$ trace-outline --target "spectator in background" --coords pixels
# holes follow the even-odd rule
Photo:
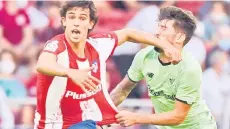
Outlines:
[[[14,124],[14,117],[12,112],[8,105],[6,96],[3,89],[1,87],[0,90],[0,121],[1,119],[0,124],[0,128],[3,129],[14,129],[15,125]]]
[[[60,34],[64,32],[62,27],[61,20],[59,12],[59,9],[60,3],[52,2],[48,2],[51,4],[47,5],[47,9],[46,10],[48,15],[49,23],[47,27],[48,28],[45,28],[37,32],[36,31],[37,39],[38,43],[40,43],[40,45],[44,46],[44,43],[56,35]]]
[[[12,98],[25,98],[27,94],[24,84],[16,77],[15,77],[14,73],[16,72],[17,68],[17,62],[16,55],[12,52],[8,50],[4,49],[6,50],[2,50],[0,54],[0,88],[1,86],[4,90],[7,96],[7,97]]]
[[[4,91],[7,97],[13,99],[23,99],[27,97],[27,91],[24,84],[15,76],[15,72],[17,71],[17,67],[18,65],[15,54],[12,52],[8,50],[3,50],[0,54],[0,89],[1,87]],[[30,126],[31,128],[32,126],[33,114],[33,110],[34,110],[31,106],[27,105],[23,106],[25,107],[13,107],[12,109],[16,117],[15,123],[17,124],[21,123],[23,128],[22,129],[26,129],[24,127]],[[32,118],[30,120],[30,122],[28,118]],[[6,129],[8,128],[3,128]]]
[[[209,61],[210,63],[210,68],[204,71],[203,75],[202,94],[208,106],[212,112],[217,121],[218,125],[220,126],[223,119],[222,119],[225,112],[224,109],[226,102],[226,100],[230,94],[230,86],[229,88],[230,81],[230,77],[227,69],[230,67],[229,64],[228,56],[226,52],[218,49],[211,53]],[[225,108],[229,111],[230,107],[227,107],[229,108]]]
[[[226,8],[225,7],[225,2],[219,1],[215,2],[213,2],[213,4],[209,14],[204,18],[205,32],[204,38],[208,44],[207,44],[209,49],[217,45],[213,42],[212,41],[217,30],[220,26],[227,24],[229,24],[230,22],[227,12]]]
[[[192,54],[198,61],[202,67],[202,69],[206,69],[205,68],[206,55],[207,55],[205,46],[204,42],[201,38],[196,35],[194,35],[189,42],[184,48],[186,51],[193,53]]]
[[[30,1],[28,4],[27,9],[26,7],[26,11],[29,17],[31,26],[34,31],[37,31],[44,30],[47,26],[48,28],[49,20],[47,16],[43,11],[42,8],[43,2],[39,1]]]
[[[16,1],[5,1],[4,0],[2,9],[0,11],[0,18],[1,16],[0,25],[0,37],[1,47],[4,47],[2,48],[7,49],[16,52],[16,53],[18,57],[22,57],[24,53],[27,48],[32,42],[32,38],[33,38],[32,34],[32,30],[29,26],[30,22],[27,14],[24,9],[19,9],[17,6],[17,5]]]
[[[229,25],[225,25],[227,24],[223,25],[218,28],[216,33],[213,39],[213,43],[214,41],[215,43],[216,44],[221,48],[227,51],[230,50],[230,29]]]

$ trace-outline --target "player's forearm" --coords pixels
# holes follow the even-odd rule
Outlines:
[[[144,114],[146,115],[142,114],[138,115],[138,118],[137,123],[140,124],[146,124],[161,125],[178,125],[182,123],[183,122],[185,118],[184,119],[183,115],[177,114],[176,112],[172,111],[170,112],[168,112],[156,114]]]
[[[134,87],[135,87],[136,83],[130,81],[127,76],[126,76],[112,91],[110,94],[112,100],[116,106],[117,106],[123,102],[127,97]]]
[[[57,63],[52,63],[54,64],[49,63],[45,63],[46,62],[42,63],[38,63],[36,67],[37,71],[40,73],[45,74],[51,76],[60,76],[64,77],[68,76],[68,71],[71,69],[67,68],[66,68],[61,65]]]
[[[122,88],[121,89],[118,85],[111,93],[110,95],[112,100],[116,106],[117,106],[123,102],[127,97],[129,93],[128,91],[128,93],[123,91]]]
[[[139,43],[143,43],[143,44],[155,46],[160,48],[164,50],[167,46],[168,44],[165,43],[165,41],[163,41],[152,34],[146,32],[140,31],[133,29],[127,29],[128,41]]]

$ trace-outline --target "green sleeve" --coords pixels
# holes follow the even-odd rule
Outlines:
[[[199,70],[187,70],[189,71],[184,71],[184,73],[182,74],[179,86],[177,90],[176,96],[176,100],[183,102],[190,105],[194,103],[199,97],[200,95],[200,91],[201,79],[202,72]]]
[[[129,69],[127,74],[130,80],[134,82],[137,82],[143,79],[144,77],[142,73],[143,62],[144,56],[143,50],[142,50],[138,52],[135,57],[132,63],[132,64]]]

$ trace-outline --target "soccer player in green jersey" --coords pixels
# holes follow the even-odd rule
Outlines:
[[[139,51],[135,57],[129,70],[126,76],[111,93],[111,97],[115,105],[119,105],[128,95],[138,81],[145,79],[147,84],[148,94],[153,104],[156,113],[154,114],[135,113],[127,111],[120,111],[116,116],[117,120],[121,125],[126,127],[135,124],[151,124],[156,125],[161,129],[217,129],[215,120],[214,119],[206,105],[200,96],[201,77],[202,73],[201,66],[191,54],[182,49],[186,45],[193,35],[196,28],[195,18],[191,12],[175,7],[171,6],[160,9],[158,32],[157,34],[158,38],[164,39],[173,44],[173,46],[180,50],[182,54],[182,60],[177,64],[172,64],[169,59],[160,48],[148,47]]]

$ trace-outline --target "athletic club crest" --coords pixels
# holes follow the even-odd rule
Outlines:
[[[95,60],[92,64],[93,70],[91,70],[95,73],[96,73],[98,69],[98,65],[96,61]]]

